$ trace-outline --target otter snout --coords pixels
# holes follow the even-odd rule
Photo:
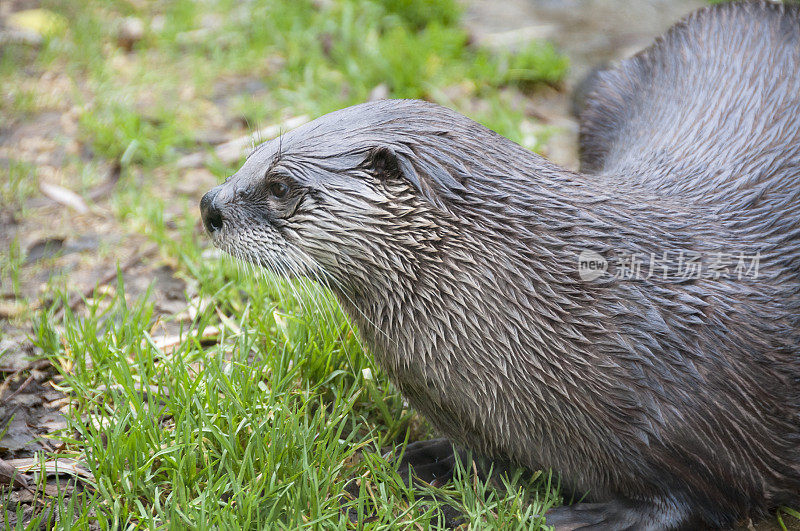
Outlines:
[[[223,185],[219,185],[205,194],[201,200],[200,207],[203,223],[206,229],[210,234],[215,232],[221,228],[223,223],[223,217],[222,212],[217,203],[216,198]]]

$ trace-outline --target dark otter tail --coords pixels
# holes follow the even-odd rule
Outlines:
[[[798,202],[800,189],[800,5],[785,5],[759,1],[715,5],[701,10],[682,20],[649,48],[596,77],[581,118],[581,162],[584,172],[621,175],[646,188],[696,201],[730,205],[735,210],[752,208],[751,202]]]

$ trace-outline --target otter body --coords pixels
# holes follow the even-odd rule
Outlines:
[[[592,501],[549,511],[547,522],[563,528],[668,529],[699,525],[725,526],[782,504],[800,504],[800,14],[797,9],[762,2],[705,8],[674,27],[651,48],[600,77],[582,119],[583,174],[568,172],[453,111],[420,101],[389,100],[355,106],[322,117],[257,148],[237,174],[202,198],[203,218],[216,246],[284,275],[310,277],[331,288],[379,361],[409,402],[455,443],[485,456],[535,469],[553,468],[567,488]],[[586,252],[611,264],[605,273],[587,278],[579,267]],[[700,275],[686,274],[688,262],[700,265]]]

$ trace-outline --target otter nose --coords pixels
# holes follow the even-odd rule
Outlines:
[[[221,211],[214,200],[220,191],[220,186],[217,186],[205,194],[201,200],[200,205],[201,214],[205,228],[210,233],[216,232],[218,230],[222,227],[223,219]]]

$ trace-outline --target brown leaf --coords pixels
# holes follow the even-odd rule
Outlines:
[[[17,488],[28,488],[28,483],[27,479],[23,473],[3,459],[0,459],[0,485],[12,485]]]

